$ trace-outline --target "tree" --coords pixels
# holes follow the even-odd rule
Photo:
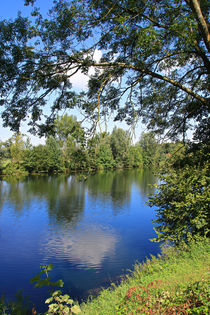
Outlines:
[[[115,167],[115,163],[112,152],[110,141],[110,136],[108,133],[104,132],[103,133],[97,134],[89,139],[88,140],[87,144],[88,162],[90,168],[93,169],[101,169],[99,170],[107,169],[111,169]]]
[[[129,167],[140,168],[144,167],[143,166],[143,158],[142,149],[140,145],[138,144],[135,145],[130,147],[129,153],[128,164]]]
[[[81,126],[81,123],[77,121],[76,117],[65,114],[66,115],[60,116],[62,117],[57,117],[54,124],[54,133],[55,135],[61,143],[62,144],[66,142],[68,138],[72,138],[71,139],[75,146],[82,146],[84,145],[85,137],[84,130]]]
[[[140,147],[141,145],[143,156],[143,162],[144,166],[148,167],[149,166],[154,166],[157,161],[157,156],[158,144],[154,134],[155,133],[149,132],[145,133],[142,133],[139,142]]]
[[[23,163],[25,169],[30,173],[52,173],[63,172],[64,170],[64,161],[60,147],[57,140],[51,136],[49,136],[46,140],[46,144],[44,145],[40,145],[32,147],[32,146],[28,147],[25,153],[25,155]]]
[[[51,107],[52,111],[46,122],[47,126],[51,126],[59,110],[78,106],[85,111],[88,116],[93,115],[93,122],[102,115],[106,117],[109,112],[116,112],[116,120],[126,120],[131,123],[140,117],[148,127],[162,133],[167,132],[169,137],[184,136],[193,121],[195,136],[201,125],[206,134],[209,129],[209,100],[208,79],[210,66],[209,59],[210,40],[209,29],[208,0],[188,0],[125,0],[121,1],[107,0],[75,0],[70,1],[62,0],[56,0],[49,14],[49,18],[43,18],[39,10],[35,8],[32,13],[33,21],[20,15],[13,21],[1,21],[0,26],[1,31],[0,38],[0,78],[1,104],[6,108],[2,115],[5,126],[9,126],[14,130],[18,130],[20,123],[30,112],[31,118],[30,123],[33,130],[38,128],[43,134],[47,129],[39,121],[42,115],[43,107],[47,102],[49,95],[54,93],[55,99]],[[80,70],[85,73],[94,65],[96,71],[89,83],[89,92],[78,96],[71,89],[70,80],[74,73]],[[94,60],[93,55],[96,50],[101,50],[104,54],[100,61]],[[119,102],[123,96],[128,97],[124,104]],[[36,2],[31,0],[26,0],[26,4]],[[203,139],[208,138],[203,134]]]
[[[0,175],[1,173],[2,167],[2,163],[4,155],[4,153],[3,148],[4,144],[1,140],[0,142]]]
[[[187,242],[193,238],[209,236],[210,231],[209,208],[210,197],[209,178],[210,169],[209,164],[209,157],[204,150],[194,152],[196,153],[184,154],[177,159],[170,161],[160,177],[161,182],[158,186],[158,191],[154,196],[150,198],[150,206],[157,206],[157,218],[153,221],[156,225],[156,230],[158,234],[157,241],[165,242],[168,241],[178,244],[184,240]]]
[[[46,143],[46,147],[48,155],[48,171],[49,173],[63,171],[64,169],[64,163],[62,153],[59,145],[56,139],[51,136],[47,138]]]
[[[27,146],[28,142],[24,140],[24,136],[20,133],[15,133],[9,140],[9,141],[10,161],[8,162],[3,170],[3,174],[10,175],[15,175],[13,174],[20,175],[26,175],[26,171],[24,167],[24,160]]]
[[[39,145],[33,147],[29,155],[27,155],[26,166],[29,172],[38,173],[38,174],[44,172],[42,173],[46,173],[48,172],[50,163],[49,162],[49,153],[47,149],[46,145]]]
[[[116,164],[113,157],[111,146],[111,142],[110,135],[106,133],[101,133],[99,137],[99,141],[96,150],[96,165],[97,169],[102,169],[100,170],[107,169],[112,169]]]
[[[0,140],[0,161],[3,161],[5,159],[9,159],[10,157],[10,145],[9,141],[6,141],[4,142]]]
[[[25,148],[26,150],[26,144],[23,138],[23,135],[19,133],[17,133],[13,135],[13,136],[10,140],[11,145],[10,146],[10,151],[12,162],[12,163],[16,163],[19,165],[20,165],[23,159]]]
[[[129,152],[131,145],[131,137],[130,139],[129,133],[120,128],[117,128],[115,127],[112,132],[111,137],[110,143],[111,145],[112,153],[116,163],[116,167],[121,168],[130,166],[129,165]]]
[[[84,130],[81,126],[81,123],[77,121],[75,117],[66,115],[57,118],[55,121],[53,129],[55,137],[56,137],[62,150],[63,155],[64,157],[65,167],[70,169],[73,165],[75,161],[72,161],[73,157],[73,154],[75,157],[75,151],[81,150],[84,146],[85,142],[85,135]]]

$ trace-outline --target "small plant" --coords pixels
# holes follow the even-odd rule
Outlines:
[[[81,311],[79,306],[78,305],[74,305],[74,302],[70,297],[68,294],[62,295],[62,292],[59,290],[53,291],[55,290],[51,289],[51,297],[46,300],[44,303],[49,304],[48,309],[48,310],[45,315],[51,314],[68,315],[75,314],[79,314]],[[64,284],[62,280],[58,280],[55,282],[51,281],[51,279],[49,276],[49,272],[53,269],[53,265],[51,264],[47,264],[49,265],[43,265],[42,264],[40,273],[31,279],[31,283],[35,283],[34,287],[50,286],[51,287],[63,287],[63,283]],[[43,273],[46,276],[43,280]]]
[[[70,299],[69,295],[65,294],[66,295],[61,295],[61,291],[58,290],[53,292],[51,297],[46,300],[45,303],[49,304],[48,311],[46,314],[66,314],[64,315],[71,314],[79,314],[81,311],[79,306],[77,305],[73,305],[74,301],[71,299]]]
[[[47,264],[49,265],[43,265],[40,267],[41,269],[40,273],[33,277],[30,281],[32,283],[36,282],[34,285],[35,288],[40,287],[46,286],[55,287],[63,287],[63,283],[64,284],[62,280],[58,280],[55,282],[51,281],[51,279],[49,276],[49,272],[53,269],[53,265],[51,264]],[[41,278],[43,277],[43,273],[46,277],[45,278]]]

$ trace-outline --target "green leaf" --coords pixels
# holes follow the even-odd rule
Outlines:
[[[59,290],[57,290],[53,292],[52,295],[53,297],[57,296],[61,294],[61,291]]]
[[[40,280],[40,274],[37,274],[37,275],[30,279],[30,283],[32,283]]]
[[[81,310],[79,306],[75,305],[71,308],[71,310],[73,314],[77,314],[81,313]]]
[[[50,271],[55,267],[51,264],[46,264],[48,265],[41,265],[40,268],[44,270],[42,271]]]
[[[48,298],[45,302],[47,304],[51,303],[53,301],[53,297]]]
[[[50,281],[48,277],[47,279],[43,279],[38,281],[34,286],[35,288],[38,287],[49,286],[50,285]]]
[[[56,283],[55,281],[53,285],[61,287],[63,287],[64,283],[62,280],[57,280]]]
[[[49,307],[49,311],[56,311],[60,308],[59,307],[58,305],[54,303],[55,304],[50,304]]]

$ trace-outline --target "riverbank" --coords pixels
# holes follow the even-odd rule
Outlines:
[[[109,289],[102,289],[98,297],[94,298],[90,297],[88,301],[80,305],[76,305],[71,308],[72,313],[65,303],[72,304],[73,302],[67,294],[54,299],[52,298],[48,299],[47,303],[50,303],[50,311],[45,314],[78,314],[91,315],[154,314],[163,314],[167,315],[186,314],[209,314],[210,308],[209,270],[210,262],[210,242],[208,239],[196,243],[192,242],[190,246],[174,247],[162,247],[162,253],[156,257],[152,257],[141,264],[136,264],[133,271],[126,279],[122,279],[121,283],[117,286],[113,284]],[[32,314],[41,314],[36,312],[34,306],[32,313],[23,308],[21,301],[13,302],[8,306],[4,304],[4,300],[0,299],[0,308],[1,314],[9,314],[14,315],[19,314],[23,315]]]
[[[153,257],[142,264],[135,265],[134,272],[130,275],[117,286],[113,284],[111,288],[103,290],[97,298],[92,299],[90,298],[88,302],[81,305],[82,314],[98,315],[127,314],[208,314],[209,296],[209,288],[210,246],[209,239],[198,243],[192,243],[189,248],[185,246],[180,248],[166,247],[162,248],[162,254],[157,257]]]

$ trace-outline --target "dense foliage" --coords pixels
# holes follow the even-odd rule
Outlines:
[[[210,66],[209,59],[210,44],[209,39],[209,8],[207,0],[155,0],[139,1],[127,0],[120,1],[106,0],[55,0],[49,14],[43,17],[41,12],[34,6],[31,18],[25,18],[20,15],[13,21],[0,21],[0,88],[1,94],[0,105],[5,106],[2,115],[5,126],[10,126],[14,131],[18,131],[21,121],[30,116],[29,124],[33,131],[38,130],[44,134],[47,130],[40,120],[44,113],[44,105],[49,104],[50,94],[52,112],[46,121],[47,127],[50,127],[59,110],[68,109],[78,106],[96,124],[100,116],[106,117],[113,112],[116,120],[126,120],[130,124],[140,118],[151,128],[162,133],[166,131],[169,137],[184,136],[193,121],[195,136],[202,127],[203,139],[207,137],[209,126],[208,112],[209,108],[209,100],[208,79]],[[81,71],[85,74],[94,65],[95,73],[89,82],[89,92],[78,95],[72,89],[71,81],[74,73]],[[103,54],[101,60],[96,60],[94,53],[99,51]],[[33,4],[37,1],[27,0],[26,5]]]
[[[53,135],[48,136],[44,145],[32,146],[28,138],[20,133],[13,134],[13,137],[1,143],[0,151],[1,169],[2,174],[7,175],[22,175],[34,173],[49,173],[68,172],[74,170],[87,171],[102,170],[120,168],[141,168],[145,166],[155,166],[159,165],[161,161],[167,158],[168,149],[173,151],[175,144],[172,143],[163,145],[159,144],[152,133],[148,133],[142,134],[140,141],[133,145],[129,133],[119,128],[114,128],[111,134],[105,132],[96,135],[90,138],[86,138],[84,130],[80,123],[76,121],[75,117],[65,115],[56,119],[53,131]],[[143,137],[147,139],[147,144],[142,142]]]
[[[178,244],[184,240],[185,241],[189,242],[190,239],[208,236],[210,231],[209,207],[210,201],[210,176],[209,153],[204,150],[194,151],[189,152],[182,152],[182,154],[174,160],[173,157],[166,167],[164,167],[164,171],[160,176],[161,183],[158,186],[158,191],[154,196],[150,198],[150,206],[154,205],[158,207],[157,214],[157,218],[154,222],[156,223],[156,230],[158,234],[158,240],[164,242],[169,241]]]

